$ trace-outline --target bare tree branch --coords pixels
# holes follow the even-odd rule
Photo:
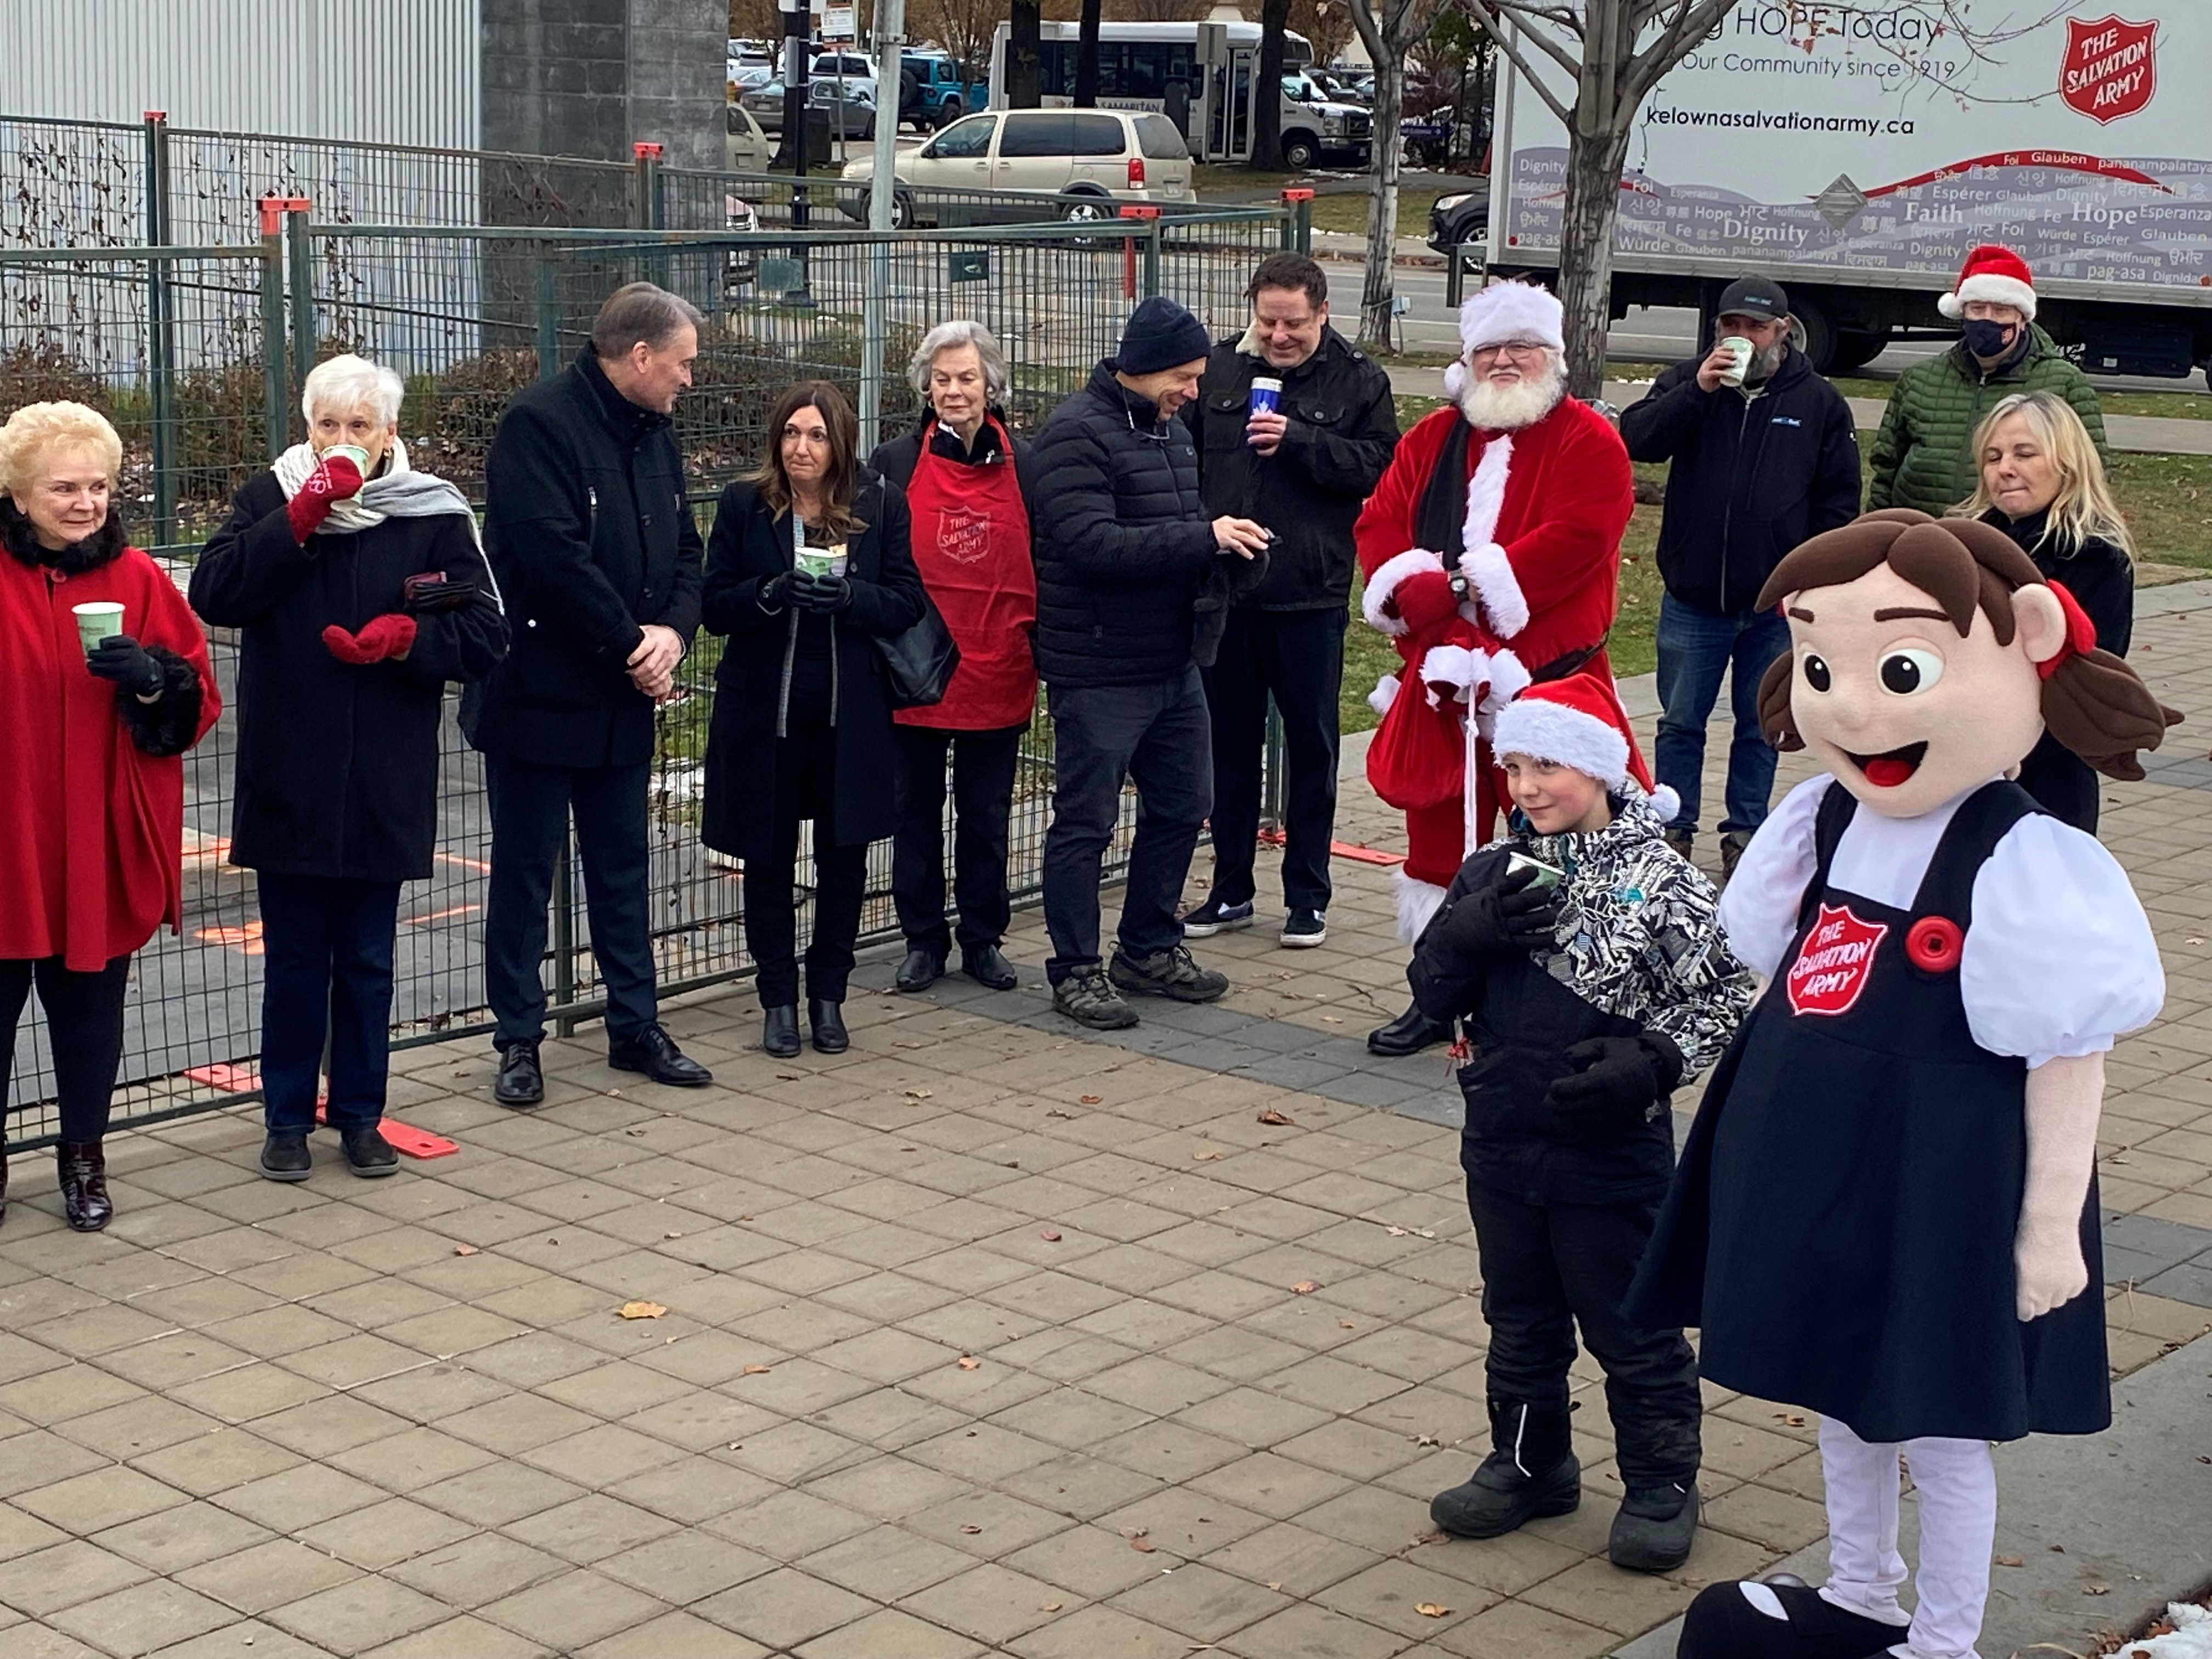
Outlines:
[[[1520,10],[1508,6],[1507,0],[1465,0],[1471,17],[1488,35],[1561,123],[1571,126],[1573,119],[1571,102],[1553,92],[1537,73],[1533,61],[1522,52],[1514,38],[1508,35],[1498,13]],[[1572,81],[1579,81],[1580,64],[1553,42],[1529,29],[1519,32],[1520,40],[1534,40],[1565,69]]]
[[[1664,74],[1679,64],[1727,11],[1732,0],[1687,0],[1657,39],[1628,64],[1620,82],[1621,102],[1632,113]]]

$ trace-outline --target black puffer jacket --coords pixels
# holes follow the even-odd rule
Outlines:
[[[1102,362],[1085,386],[1054,410],[1032,448],[1037,509],[1033,524],[1038,581],[1036,653],[1040,672],[1049,684],[1068,687],[1129,686],[1161,684],[1195,663],[1210,666],[1231,601],[1264,580],[1267,559],[1220,555],[1200,500],[1196,454],[1188,428],[1178,420],[1162,420],[1155,404],[1132,396]]]
[[[486,466],[485,549],[508,606],[513,640],[506,662],[463,698],[462,725],[473,745],[488,755],[541,765],[584,767],[645,764],[654,752],[654,704],[629,681],[625,666],[648,623],[672,628],[689,647],[699,624],[702,543],[687,504],[680,448],[669,416],[634,405],[615,391],[587,345],[568,372],[520,392],[501,416]]]
[[[1180,414],[1197,438],[1204,505],[1207,513],[1252,518],[1278,532],[1267,577],[1237,604],[1266,611],[1342,610],[1347,603],[1354,563],[1352,526],[1390,460],[1400,435],[1388,373],[1326,326],[1319,347],[1305,362],[1286,371],[1272,370],[1262,357],[1243,352],[1242,338],[1215,346],[1199,395]],[[1284,381],[1279,408],[1288,424],[1284,441],[1272,456],[1261,456],[1244,440],[1252,379],[1261,373],[1274,374]]]
[[[1732,614],[1752,610],[1765,580],[1782,558],[1806,538],[1850,521],[1860,512],[1860,464],[1852,416],[1844,398],[1793,348],[1755,394],[1724,386],[1707,393],[1696,384],[1701,358],[1674,365],[1662,374],[1650,392],[1620,416],[1620,433],[1632,460],[1670,463],[1656,562],[1669,594],[1706,611]]]
[[[444,685],[477,680],[499,662],[507,645],[506,623],[471,526],[458,514],[391,518],[356,532],[318,532],[303,545],[294,539],[282,485],[266,471],[237,491],[230,517],[203,548],[191,575],[190,602],[206,623],[240,629],[238,761],[230,861],[241,866],[280,874],[387,882],[426,878],[433,873]],[[354,633],[376,616],[404,611],[403,580],[431,571],[475,587],[472,602],[454,611],[416,615],[416,635],[405,659],[366,665],[346,665],[330,653],[322,630],[333,624]]]

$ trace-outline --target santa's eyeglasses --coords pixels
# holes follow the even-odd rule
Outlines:
[[[1504,358],[1521,362],[1540,358],[1547,353],[1549,348],[1540,343],[1515,340],[1478,348],[1468,354],[1469,362],[1476,363],[1496,361]]]

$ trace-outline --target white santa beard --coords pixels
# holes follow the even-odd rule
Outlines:
[[[1459,402],[1462,411],[1472,426],[1482,430],[1512,431],[1532,425],[1549,413],[1559,404],[1566,386],[1563,370],[1549,367],[1543,374],[1506,384],[1473,377],[1460,392]]]

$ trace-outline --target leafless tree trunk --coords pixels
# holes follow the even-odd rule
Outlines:
[[[1261,0],[1261,21],[1262,29],[1252,112],[1252,143],[1249,166],[1256,171],[1279,171],[1283,165],[1280,151],[1281,99],[1279,91],[1283,71],[1284,40],[1291,0]]]
[[[1008,105],[1013,108],[1035,108],[1040,104],[1041,16],[1037,0],[1012,0],[1005,71]]]
[[[1403,106],[1406,53],[1422,31],[1425,14],[1417,0],[1349,0],[1351,15],[1376,71],[1365,279],[1362,299],[1358,343],[1370,351],[1387,351],[1392,344],[1392,309],[1395,298],[1394,267],[1402,137],[1400,129]]]
[[[1073,103],[1079,107],[1096,106],[1099,76],[1098,64],[1102,0],[1081,0],[1077,64],[1073,92]]]

